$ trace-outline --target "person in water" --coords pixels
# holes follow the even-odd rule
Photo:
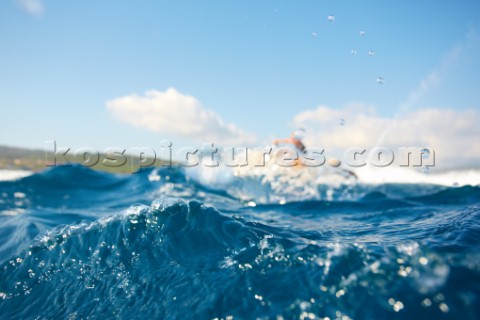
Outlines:
[[[305,130],[302,128],[299,129],[292,132],[289,138],[279,139],[273,140],[273,144],[277,146],[280,144],[289,144],[295,146],[297,150],[303,153],[305,152],[306,148],[302,141],[304,136]],[[338,169],[338,173],[345,177],[352,176],[356,181],[359,177],[353,171],[342,168],[343,169]],[[298,158],[295,162],[294,166],[298,166],[301,167],[302,165],[301,161]],[[332,162],[336,164],[334,165],[330,164],[330,166],[337,168],[341,162],[337,160],[337,162]]]
[[[290,136],[289,138],[279,139],[274,140],[273,143],[274,145],[285,144],[290,144],[295,146],[299,151],[304,152],[306,148],[302,141],[303,137],[304,130],[302,129],[298,129],[300,130],[293,131]]]

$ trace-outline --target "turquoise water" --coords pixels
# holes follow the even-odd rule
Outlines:
[[[230,177],[211,185],[179,168],[150,169],[131,175],[113,175],[94,171],[78,166],[52,168],[15,181],[0,181],[0,319],[256,319],[460,319],[479,319],[480,313],[480,188],[476,186],[449,187],[426,184],[374,184],[349,183],[335,185],[309,184],[308,190],[279,179],[268,180],[263,177]]]

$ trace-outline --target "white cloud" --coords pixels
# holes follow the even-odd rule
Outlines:
[[[44,12],[44,6],[42,0],[17,0],[17,2],[21,7],[24,11],[33,16],[38,17],[42,16]]]
[[[308,146],[324,147],[327,152],[338,154],[351,147],[363,147],[369,149],[377,146],[394,148],[405,147],[422,147],[433,148],[436,153],[437,165],[443,167],[478,164],[480,159],[480,145],[476,142],[480,141],[480,114],[475,110],[467,110],[461,111],[446,109],[429,108],[408,112],[394,119],[379,116],[372,108],[359,105],[338,109],[333,109],[326,106],[321,106],[316,109],[303,112],[297,115],[292,123],[296,126],[305,128],[307,132],[305,141]],[[338,123],[342,118],[346,121],[343,126]],[[379,143],[379,137],[383,138]]]
[[[163,92],[155,90],[146,91],[144,96],[133,95],[117,98],[107,102],[107,107],[113,115],[121,121],[134,126],[139,127],[155,132],[166,133],[207,143],[212,142],[219,144],[242,145],[251,145],[256,141],[255,136],[250,134],[245,133],[234,125],[226,123],[215,113],[202,107],[199,101],[193,97],[182,94],[172,87]]]
[[[305,127],[308,131],[306,144],[324,147],[328,151],[339,156],[341,152],[351,147],[364,147],[368,149],[378,146],[394,148],[405,147],[424,147],[433,148],[436,152],[437,164],[442,167],[447,167],[480,164],[480,135],[480,113],[475,110],[460,110],[429,108],[420,108],[424,101],[445,79],[446,73],[458,63],[470,43],[473,36],[469,36],[468,44],[454,46],[442,60],[440,64],[421,80],[416,88],[409,93],[404,101],[398,104],[396,113],[390,118],[379,116],[372,107],[359,104],[351,105],[341,109],[334,109],[324,106],[298,114],[294,119],[293,124],[298,127]],[[345,120],[345,126],[339,125],[340,118]]]

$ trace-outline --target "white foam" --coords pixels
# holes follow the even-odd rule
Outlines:
[[[360,182],[373,184],[392,183],[413,183],[432,184],[449,186],[480,185],[480,169],[460,169],[445,171],[436,171],[433,169],[428,173],[423,173],[420,169],[411,167],[407,168],[396,167],[382,168],[370,167],[367,166],[353,170],[358,176]]]
[[[330,168],[307,168],[300,170],[297,168],[282,168],[266,165],[268,166],[258,168],[248,167],[240,167],[235,169],[218,167],[214,168],[196,168],[196,170],[188,170],[193,179],[211,187],[215,185],[224,187],[235,179],[243,177],[262,176],[268,178],[283,176],[287,178],[288,182],[285,186],[300,183],[304,186],[310,184],[318,184],[335,185],[353,182],[341,175],[335,175],[335,172],[342,172],[342,169]],[[384,167],[380,168],[371,166],[366,166],[359,168],[346,167],[358,176],[357,182],[365,184],[402,183],[421,184],[429,184],[449,186],[480,185],[480,169],[458,169],[443,171],[433,168],[426,173],[421,170],[421,168],[411,167],[406,168],[400,167]]]
[[[33,172],[25,170],[0,170],[0,181],[12,181],[20,179],[24,177],[30,176]]]

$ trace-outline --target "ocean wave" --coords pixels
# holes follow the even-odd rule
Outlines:
[[[3,319],[32,318],[196,318],[217,319],[323,318],[456,318],[475,319],[480,316],[478,309],[480,274],[480,187],[419,184],[324,183],[316,177],[303,176],[306,186],[285,176],[234,176],[212,183],[195,178],[182,168],[153,168],[131,175],[114,175],[98,172],[79,166],[54,167],[14,181],[0,181],[0,307]]]
[[[38,237],[26,250],[0,265],[0,306],[6,319],[35,317],[46,318],[108,318],[112,317],[129,318],[151,317],[172,319],[185,317],[208,318],[282,317],[286,318],[347,316],[351,318],[402,318],[402,310],[416,317],[456,317],[473,318],[478,315],[475,307],[476,281],[458,281],[466,278],[479,280],[478,254],[471,252],[468,259],[461,259],[453,251],[446,255],[414,240],[399,241],[395,244],[369,243],[342,241],[334,237],[312,240],[307,233],[245,220],[241,217],[226,216],[214,208],[197,202],[162,198],[154,201],[151,206],[136,205],[118,214],[90,222],[60,226]]]

